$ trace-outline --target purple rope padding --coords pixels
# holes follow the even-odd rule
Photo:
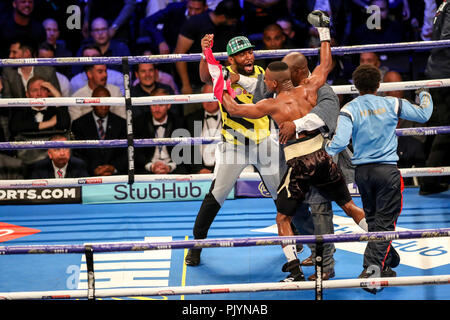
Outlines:
[[[450,126],[441,126],[439,127],[426,127],[408,128],[404,128],[396,129],[396,135],[399,136],[415,136],[428,135],[445,134],[449,134],[450,132]]]
[[[128,146],[126,139],[119,139],[115,140],[97,140],[75,141],[26,141],[0,142],[0,150],[40,149],[57,148],[91,148],[106,147],[111,148],[124,147]],[[166,145],[170,146],[181,145],[196,145],[217,143],[220,138],[187,137],[181,138],[146,139],[134,139],[134,147],[148,147]],[[410,128],[396,129],[397,136],[408,136],[427,135],[446,134],[450,133],[450,126],[444,126],[440,127],[426,127]]]
[[[71,141],[26,141],[4,142],[0,142],[0,150],[5,150],[36,149],[61,148],[89,148],[106,147],[111,148],[128,147],[127,140],[125,139],[118,139],[114,140],[101,140]],[[194,138],[162,138],[165,140],[161,141],[159,139],[134,139],[134,147],[148,147],[164,145],[172,146],[179,145],[196,145],[217,143],[218,139],[212,138],[192,137]]]
[[[95,253],[106,252],[131,251],[158,250],[196,248],[225,247],[240,247],[270,245],[284,245],[300,243],[304,244],[321,242],[326,243],[358,242],[369,241],[388,241],[402,239],[445,237],[450,237],[450,228],[444,228],[442,229],[416,230],[394,232],[376,232],[353,234],[332,234],[317,236],[313,235],[303,236],[275,237],[262,237],[235,239],[212,239],[163,242],[110,243],[96,244],[89,244]],[[51,254],[74,253],[84,253],[87,244],[85,245],[41,245],[19,246],[0,246],[0,255],[13,254]]]
[[[377,44],[353,46],[332,47],[331,51],[333,55],[356,54],[369,51],[374,52],[380,52],[412,50],[428,50],[433,48],[450,47],[450,40],[441,40],[437,41],[426,41],[410,42],[387,44]],[[41,65],[45,66],[66,65],[89,65],[98,64],[121,65],[123,61],[123,57],[60,57],[56,58],[43,58],[21,59],[0,59],[0,67],[8,66]],[[199,52],[192,54],[176,54],[145,56],[131,56],[127,57],[130,65],[142,63],[172,63],[181,61],[190,62],[200,61],[203,56]],[[318,55],[319,48],[307,48],[305,49],[262,50],[254,51],[255,58],[272,58],[283,57],[290,52],[299,52],[307,56]],[[226,52],[214,53],[217,60],[226,60],[228,56]]]

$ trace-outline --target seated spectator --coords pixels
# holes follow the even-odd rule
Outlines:
[[[203,108],[189,115],[186,119],[186,127],[190,133],[191,137],[220,137],[222,126],[221,114],[218,102],[215,101],[201,103]],[[191,154],[190,173],[196,174],[211,173],[213,172],[215,164],[215,154],[216,144],[204,144],[202,145],[196,145],[191,147]],[[211,84],[205,84],[202,89],[202,93],[213,93],[213,88]]]
[[[269,50],[288,49],[293,47],[287,40],[286,36],[283,32],[283,29],[277,24],[271,24],[264,28],[262,40],[263,43],[259,50]],[[270,62],[277,60],[281,60],[281,58],[268,58],[266,59],[261,59],[255,60],[255,64],[265,69]]]
[[[32,15],[34,8],[34,1],[32,0],[25,1],[21,0],[12,0],[13,10],[11,15],[11,13],[6,17],[0,21],[0,39],[2,39],[2,46],[0,47],[1,57],[6,59],[7,54],[5,45],[12,43],[12,40],[17,38],[28,37],[33,39],[37,44],[46,40],[46,33],[41,23],[35,19]]]
[[[72,93],[83,87],[87,84],[88,80],[85,70],[80,66],[73,66],[78,68],[73,68],[74,71],[79,70],[75,75],[70,81]],[[111,69],[107,67],[107,72],[108,74],[107,83],[119,87],[124,96],[124,85],[123,74],[116,70]],[[101,52],[99,48],[95,45],[87,45],[82,48],[82,57],[102,57]]]
[[[283,32],[286,36],[292,47],[297,48],[302,48],[307,47],[307,38],[301,30],[293,21],[290,17],[281,17],[275,22],[282,28]]]
[[[156,81],[163,84],[169,85],[172,89],[174,93],[178,95],[179,93],[178,86],[177,86],[171,73],[163,72],[165,71],[160,70],[161,65],[158,65],[154,64],[155,69],[157,72],[157,76]],[[144,49],[142,53],[143,56],[151,56],[152,52],[148,49]],[[133,82],[133,86],[137,85],[139,82],[139,78],[136,77],[135,81]],[[169,69],[172,69],[172,64],[167,64],[169,65]]]
[[[131,88],[131,97],[141,97],[150,96],[156,89],[161,88],[165,89],[169,95],[173,95],[174,93],[173,89],[168,85],[157,81],[158,76],[159,72],[155,65],[150,63],[143,63],[135,65],[135,75],[138,83]],[[142,106],[132,106],[133,117],[136,117],[141,115],[149,111],[149,110]],[[178,105],[169,112],[177,115],[182,115],[182,106]]]
[[[71,130],[76,140],[103,140],[126,139],[127,135],[126,128],[126,120],[110,112],[110,106],[94,106],[93,111],[88,113],[73,121]],[[76,155],[85,160],[88,170],[89,176],[104,176],[116,174],[125,174],[127,167],[127,157],[126,148],[82,148],[75,151]],[[93,90],[92,97],[111,97],[109,90],[102,86],[99,86]]]
[[[150,36],[152,44],[154,44],[158,49],[160,54],[167,54],[172,53],[175,48],[179,33],[182,26],[190,17],[205,12],[207,9],[206,0],[188,0],[186,1],[169,3],[166,7],[147,17],[141,21],[141,26],[142,36]],[[161,23],[163,26],[161,30],[158,27]]]
[[[70,82],[66,75],[60,72],[56,71],[56,75],[58,80],[59,85],[61,89],[61,93],[63,97],[69,97],[72,91],[71,90]],[[55,56],[55,48],[47,42],[44,42],[39,45],[38,50],[38,58],[54,58]]]
[[[71,148],[49,148],[47,152],[48,157],[45,158],[31,165],[29,169],[29,179],[41,179],[64,178],[72,178],[89,177],[88,173],[86,169],[86,165],[83,160],[71,155]],[[67,141],[67,138],[63,135],[56,135],[50,138],[50,141]]]
[[[91,97],[93,90],[99,86],[103,86],[107,88],[110,93],[112,97],[121,97],[122,95],[119,87],[107,83],[108,74],[107,70],[106,65],[87,65],[86,68],[86,73],[88,80],[87,84],[83,87],[77,90],[72,96],[75,97]],[[70,106],[69,111],[72,122],[73,121],[92,110],[92,107],[86,106]],[[126,117],[125,107],[121,106],[112,106],[110,111],[116,114],[125,119]]]
[[[183,127],[183,121],[168,112],[172,104],[156,104],[150,106],[150,112],[147,112],[138,117],[133,119],[133,126],[136,139],[161,138],[171,138],[175,130]],[[184,164],[175,162],[172,158],[172,151],[174,147],[170,146],[159,146],[155,147],[141,147],[136,149],[135,154],[136,173],[147,173],[160,174],[179,173],[187,173]],[[166,88],[158,88],[153,91],[152,96],[161,96],[169,94]]]
[[[11,150],[0,150],[0,178],[5,180],[10,179],[25,179],[23,174],[24,170],[23,166],[22,161],[14,156],[14,152]],[[4,129],[0,122],[0,142],[6,142],[4,133]]]
[[[287,12],[286,1],[278,0],[263,1],[255,0],[244,0],[243,4],[244,26],[245,32],[249,37],[251,39],[256,39],[251,35],[261,34],[262,30],[267,26],[276,22],[276,20]]]
[[[10,123],[11,140],[22,141],[46,140],[51,136],[57,133],[67,133],[70,126],[70,117],[66,107],[42,106],[35,106],[31,107],[17,107],[11,118]],[[60,92],[50,83],[38,76],[35,76],[28,81],[27,88],[26,97],[36,99],[51,97],[61,97]],[[25,150],[18,150],[17,155],[26,165],[33,163],[45,157],[45,150],[37,149],[29,149]]]
[[[122,42],[112,38],[108,32],[109,28],[108,23],[104,18],[99,18],[94,19],[91,24],[91,33],[92,39],[91,43],[99,47],[102,56],[108,57],[119,56],[130,56],[131,54],[129,49],[127,45]],[[119,71],[122,69],[121,65],[110,65],[110,68]],[[82,53],[80,49],[76,56],[81,56]]]
[[[3,87],[2,96],[4,98],[24,98],[26,95],[26,85],[28,80],[35,76],[39,76],[51,83],[59,92],[60,90],[59,82],[54,68],[46,66],[25,66],[21,67],[3,67],[2,80]],[[36,47],[33,41],[27,38],[19,38],[12,40],[10,46],[9,59],[19,59],[32,58],[36,57]]]
[[[57,21],[51,18],[43,20],[43,26],[46,32],[46,41],[43,43],[46,43],[53,47],[54,57],[72,57],[73,53],[66,48],[66,42],[60,39],[60,32]],[[71,71],[71,66],[57,66],[56,70],[65,75],[65,76],[70,78],[72,76]],[[69,96],[64,94],[63,94],[63,96]]]
[[[136,6],[139,1],[133,0],[117,0],[113,1],[107,0],[96,0],[94,1],[83,1],[87,3],[84,9],[84,19],[82,32],[85,37],[89,37],[89,24],[92,23],[92,20],[98,17],[104,18],[108,23],[109,27],[107,31],[110,38],[120,39],[122,41],[127,41],[133,37],[130,29],[131,19],[135,10]]]
[[[59,27],[57,21],[51,18],[43,20],[43,26],[46,32],[46,42],[51,45],[52,45],[55,51],[55,57],[69,57],[73,56],[72,52],[66,48],[66,42],[60,38],[60,32]]]
[[[380,23],[379,28],[375,28],[369,29],[367,23],[365,22],[355,28],[351,39],[353,40],[351,44],[358,45],[373,44],[396,43],[404,41],[404,32],[402,23],[392,19],[389,14],[389,9],[387,0],[372,0],[370,5],[377,5],[380,9]]]

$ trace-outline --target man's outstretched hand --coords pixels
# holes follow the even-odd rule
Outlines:
[[[296,134],[296,127],[293,121],[287,121],[282,123],[279,126],[279,142],[282,144],[286,144],[288,140],[294,139]]]

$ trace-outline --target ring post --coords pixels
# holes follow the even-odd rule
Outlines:
[[[316,245],[315,272],[316,276],[315,291],[315,300],[322,300],[323,298],[323,288],[322,284],[323,272],[323,240],[322,236],[318,235],[317,238]]]
[[[92,246],[88,245],[85,248],[85,254],[87,270],[88,290],[88,300],[95,300],[95,280],[94,267],[93,250]]]
[[[133,185],[135,172],[134,163],[134,139],[132,121],[132,105],[130,89],[130,70],[128,61],[128,57],[123,57],[122,64],[122,69],[124,81],[125,99],[126,116],[127,138],[128,164],[128,183]]]

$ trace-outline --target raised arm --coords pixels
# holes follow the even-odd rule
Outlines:
[[[208,65],[205,59],[202,58],[199,64],[199,70],[200,78],[202,82],[212,84],[213,81],[209,72]],[[213,34],[207,34],[202,38],[201,42],[202,52],[206,49],[211,47],[211,44],[213,40],[214,36]]]
[[[320,52],[320,64],[316,66],[312,73],[307,82],[309,87],[310,85],[313,90],[317,90],[326,83],[327,78],[332,69],[332,60],[330,40],[331,40],[330,36],[329,25],[330,21],[328,16],[321,11],[317,10],[312,12],[308,16],[308,21],[318,30],[321,43]]]

